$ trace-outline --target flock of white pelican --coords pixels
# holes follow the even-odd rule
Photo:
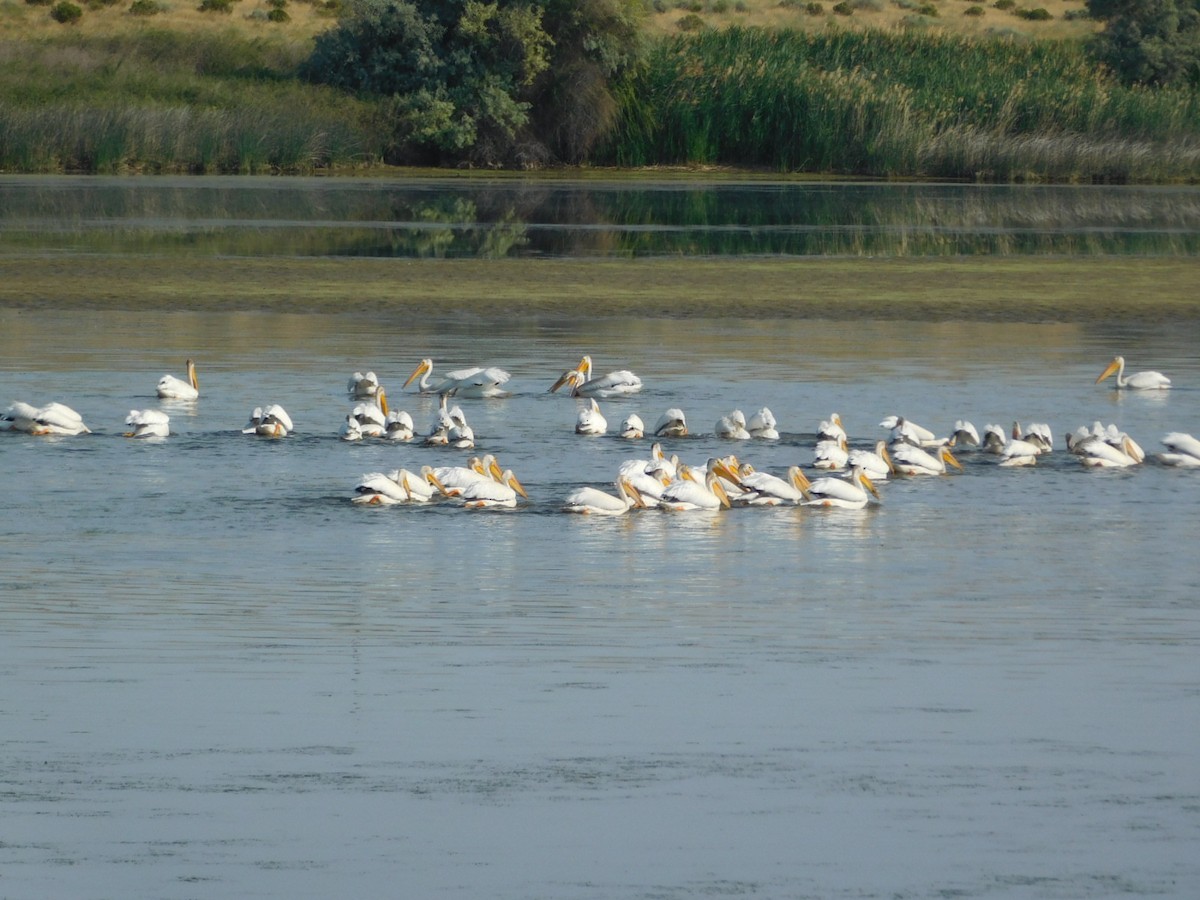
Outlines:
[[[670,407],[649,430],[637,414],[626,415],[617,432],[627,440],[655,437],[648,457],[624,461],[613,478],[613,493],[591,486],[575,489],[561,503],[564,511],[611,517],[644,508],[715,511],[736,506],[819,506],[859,509],[881,498],[877,484],[895,476],[943,475],[962,464],[953,452],[965,448],[995,456],[1000,467],[1031,466],[1055,448],[1051,428],[1043,423],[984,426],[982,437],[973,424],[962,419],[943,437],[901,416],[889,416],[878,424],[890,433],[871,448],[851,448],[840,417],[836,412],[817,426],[811,466],[823,476],[811,479],[795,464],[780,476],[759,471],[733,454],[688,465],[664,452],[661,440],[690,434],[683,410]],[[433,360],[423,358],[402,386],[440,397],[436,415],[426,435],[417,435],[410,413],[389,408],[386,391],[374,372],[355,372],[347,381],[347,394],[354,403],[339,431],[339,439],[352,442],[371,438],[407,442],[420,437],[424,445],[473,449],[474,433],[461,406],[449,402],[460,397],[494,398],[508,396],[509,372],[496,367],[466,367],[433,379]],[[372,506],[445,501],[471,508],[512,507],[529,496],[517,476],[489,454],[456,465],[366,473],[355,487],[352,502]],[[566,386],[579,403],[575,433],[601,436],[609,431],[597,398],[628,397],[642,391],[642,379],[625,369],[593,377],[591,357],[586,356],[548,389],[553,393]],[[1096,422],[1065,435],[1065,448],[1089,468],[1121,468],[1139,465],[1148,457],[1138,442],[1115,426]],[[56,401],[40,407],[16,401],[0,416],[0,428],[35,435],[74,435],[91,433],[78,412]],[[718,418],[713,435],[733,441],[779,440],[776,417],[765,406],[748,418],[738,409]],[[242,433],[277,439],[293,431],[292,419],[279,404],[254,408]],[[1166,466],[1200,467],[1200,439],[1174,431],[1161,438],[1166,449],[1153,458]],[[1156,371],[1124,376],[1124,359],[1116,356],[1096,380],[1097,384],[1115,373],[1118,390],[1159,391],[1170,387],[1170,379]],[[130,438],[166,438],[170,433],[168,414],[159,409],[131,410],[125,421]],[[195,365],[189,358],[184,379],[165,374],[155,386],[158,398],[194,402],[200,395]]]

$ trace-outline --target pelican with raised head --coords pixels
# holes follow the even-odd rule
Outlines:
[[[423,358],[405,382],[404,388],[419,378],[418,389],[420,393],[446,393],[461,397],[478,398],[508,397],[509,393],[502,386],[510,380],[511,374],[499,367],[472,367],[455,370],[446,373],[437,381],[432,380],[433,361],[429,358]]]
[[[592,377],[592,361],[589,355],[584,355],[576,369],[567,372],[555,382],[549,390],[555,392],[565,385],[570,385],[572,397],[594,397],[604,399],[629,395],[640,392],[643,386],[642,379],[630,370],[613,371],[601,376]]]
[[[1162,373],[1155,371],[1137,372],[1125,378],[1125,361],[1123,356],[1116,356],[1101,374],[1095,379],[1097,384],[1115,373],[1116,377],[1116,385],[1118,389],[1146,390],[1155,390],[1168,389],[1172,386],[1170,379]]]
[[[164,399],[187,400],[194,400],[198,398],[199,390],[195,364],[192,359],[186,359],[186,375],[183,379],[170,374],[163,375],[157,383],[156,392],[158,397]]]

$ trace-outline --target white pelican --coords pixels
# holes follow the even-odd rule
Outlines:
[[[384,438],[395,441],[410,441],[414,435],[414,424],[411,416],[408,412],[401,410],[392,410],[387,415]]]
[[[818,425],[817,435],[818,441],[843,441],[847,439],[847,435],[845,431],[839,414],[834,412],[828,420],[824,420]]]
[[[1171,385],[1170,379],[1158,371],[1150,371],[1135,373],[1127,378],[1124,376],[1125,362],[1123,356],[1116,356],[1096,380],[1097,384],[1116,372],[1116,384],[1119,389],[1148,390],[1168,389]]]
[[[369,399],[374,398],[380,387],[380,383],[375,373],[371,371],[365,373],[357,371],[348,379],[347,390],[348,394],[354,399]]]
[[[483,458],[475,457],[469,459],[466,466],[446,466],[432,468],[432,474],[436,485],[447,497],[458,497],[466,486],[478,481],[492,479],[491,469],[494,464],[494,457],[490,453]]]
[[[371,402],[358,403],[353,407],[351,415],[359,424],[362,436],[367,437],[381,437],[385,435],[387,428],[387,416],[388,412],[386,398],[381,388]]]
[[[738,408],[726,415],[721,417],[717,422],[714,430],[717,437],[735,440],[748,440],[752,437],[746,427],[746,420],[743,412]]]
[[[777,423],[773,414],[769,408],[763,406],[748,420],[747,429],[753,438],[768,440],[777,440],[780,436],[776,427]]]
[[[418,388],[420,393],[450,393],[456,396],[479,398],[506,397],[509,393],[500,386],[509,381],[511,377],[508,372],[497,367],[474,367],[455,370],[445,374],[434,384],[430,379],[434,363],[429,357],[421,360],[417,367],[404,383],[405,388],[419,377]]]
[[[20,401],[16,401],[8,407],[0,418],[4,425],[5,429],[27,433],[32,433],[36,423],[38,409],[30,404]]]
[[[84,423],[79,413],[64,404],[53,402],[39,408],[35,408],[28,404],[18,402],[13,404],[6,413],[5,418],[11,421],[10,428],[34,435],[74,435],[91,433]]]
[[[636,414],[629,414],[622,422],[620,426],[620,437],[627,439],[641,439],[644,435],[645,426],[642,419]]]
[[[617,491],[616,495],[609,494],[592,487],[583,487],[571,493],[564,502],[563,510],[567,512],[607,516],[614,516],[623,514],[633,507],[644,508],[645,504],[629,479],[620,475],[615,482]]]
[[[1171,451],[1157,454],[1156,459],[1165,465],[1185,467],[1193,467],[1200,466],[1200,441],[1188,433],[1173,432],[1164,436],[1160,441]]]
[[[1007,443],[1007,437],[1004,429],[999,425],[992,423],[987,423],[985,426],[984,435],[981,444],[982,449],[986,452],[996,454],[1001,454]]]
[[[634,459],[623,462],[618,469],[618,478],[627,480],[637,492],[643,506],[649,508],[657,506],[665,488],[672,480],[660,462],[653,460]]]
[[[1090,436],[1073,444],[1071,452],[1079,456],[1084,466],[1099,468],[1123,468],[1136,465],[1141,461],[1137,458],[1138,450],[1126,434],[1118,446],[1098,436]]]
[[[975,427],[970,421],[964,420],[956,420],[954,427],[948,442],[951,447],[956,447],[960,445],[976,447],[980,445],[980,437]]]
[[[1037,447],[1041,453],[1051,452],[1053,448],[1053,436],[1050,427],[1047,423],[1030,423],[1027,428],[1022,428],[1019,422],[1014,422],[1012,433],[1013,438],[1031,443]]]
[[[350,499],[352,503],[363,505],[389,505],[407,502],[408,496],[401,482],[401,470],[395,470],[387,474],[378,472],[364,474],[355,488],[355,496]]]
[[[842,470],[848,464],[849,453],[845,438],[835,439],[824,439],[819,441],[814,448],[814,457],[813,468]]]
[[[849,451],[847,463],[851,468],[861,467],[873,481],[884,481],[895,471],[885,442],[881,440],[876,442],[874,449],[870,450],[857,448]]]
[[[125,423],[133,429],[124,436],[136,438],[159,438],[169,436],[169,416],[159,410],[146,409],[144,410],[131,410],[126,418]]]
[[[458,495],[466,508],[515,507],[518,495],[528,499],[526,491],[510,468],[500,472],[497,464],[493,461],[491,467],[492,478],[472,482],[466,485]]]
[[[811,485],[798,466],[787,467],[786,478],[755,470],[751,465],[745,464],[738,469],[738,476],[743,492],[734,500],[738,505],[759,506],[773,506],[785,504],[800,504],[805,498],[804,491]]]
[[[456,449],[473,449],[475,446],[475,442],[473,429],[463,420],[454,424],[447,433],[447,441],[448,445]]]
[[[348,442],[355,442],[363,440],[364,434],[361,422],[352,414],[348,414],[345,420],[339,430],[339,439]]]
[[[919,425],[904,418],[892,415],[887,417],[880,422],[880,426],[891,429],[892,445],[901,440],[914,445],[926,448],[935,448],[946,443],[948,439],[936,437],[931,431]]]
[[[683,411],[678,408],[670,408],[661,416],[656,424],[654,431],[655,436],[661,437],[666,436],[675,437],[686,436],[688,432],[686,421]]]
[[[721,460],[712,457],[708,462],[706,473],[703,480],[688,466],[680,466],[680,477],[664,488],[659,507],[673,511],[714,510],[727,509],[731,505],[729,497],[721,481],[722,477],[737,482],[737,475]]]
[[[165,399],[190,400],[198,399],[199,391],[195,365],[192,359],[186,359],[186,377],[182,379],[170,374],[163,375],[158,382],[156,388],[157,397]]]
[[[550,392],[555,392],[565,384],[571,384],[571,396],[584,397],[594,397],[604,399],[629,395],[640,392],[643,386],[641,378],[629,370],[614,371],[601,376],[592,377],[592,361],[589,355],[584,355],[575,370],[568,371],[550,388]]]
[[[808,499],[802,505],[856,509],[860,509],[866,506],[870,498],[869,493],[879,500],[879,495],[869,476],[862,467],[854,467],[846,478],[826,477],[814,480],[807,490]]]
[[[962,466],[946,446],[936,447],[932,453],[911,444],[901,441],[890,446],[889,451],[895,471],[908,475],[938,475],[947,473],[947,463],[961,470]]]
[[[1039,444],[1018,438],[1014,438],[1003,446],[999,452],[1001,459],[998,465],[1006,467],[1025,467],[1035,465],[1037,457],[1043,452]]]
[[[277,404],[273,404],[265,408],[257,407],[252,412],[247,426],[242,429],[243,433],[275,438],[284,437],[293,430],[293,424],[291,418],[283,408]]]
[[[601,413],[597,400],[589,399],[588,403],[579,410],[575,427],[575,433],[583,435],[604,435],[607,430],[607,421]]]

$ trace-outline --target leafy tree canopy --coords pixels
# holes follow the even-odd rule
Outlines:
[[[349,91],[392,97],[401,160],[498,162],[533,161],[582,155],[611,123],[615,108],[609,84],[638,59],[640,0],[349,0],[336,27],[320,36],[303,70],[307,78]]]
[[[1200,0],[1086,0],[1089,16],[1105,23],[1105,28],[1095,39],[1093,48],[1098,58],[1107,65],[1127,84],[1164,85],[1174,83],[1200,84]]]

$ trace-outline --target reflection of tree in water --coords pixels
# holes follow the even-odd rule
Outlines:
[[[629,257],[667,255],[926,256],[1020,254],[1109,255],[1113,254],[1192,255],[1200,252],[1200,194],[1188,189],[1032,186],[802,184],[775,182],[726,183],[603,181],[414,180],[401,183],[348,179],[166,178],[149,182],[39,179],[26,188],[6,190],[0,209],[0,247],[47,246],[94,252],[177,252],[193,254],[493,258],[523,256]]]

